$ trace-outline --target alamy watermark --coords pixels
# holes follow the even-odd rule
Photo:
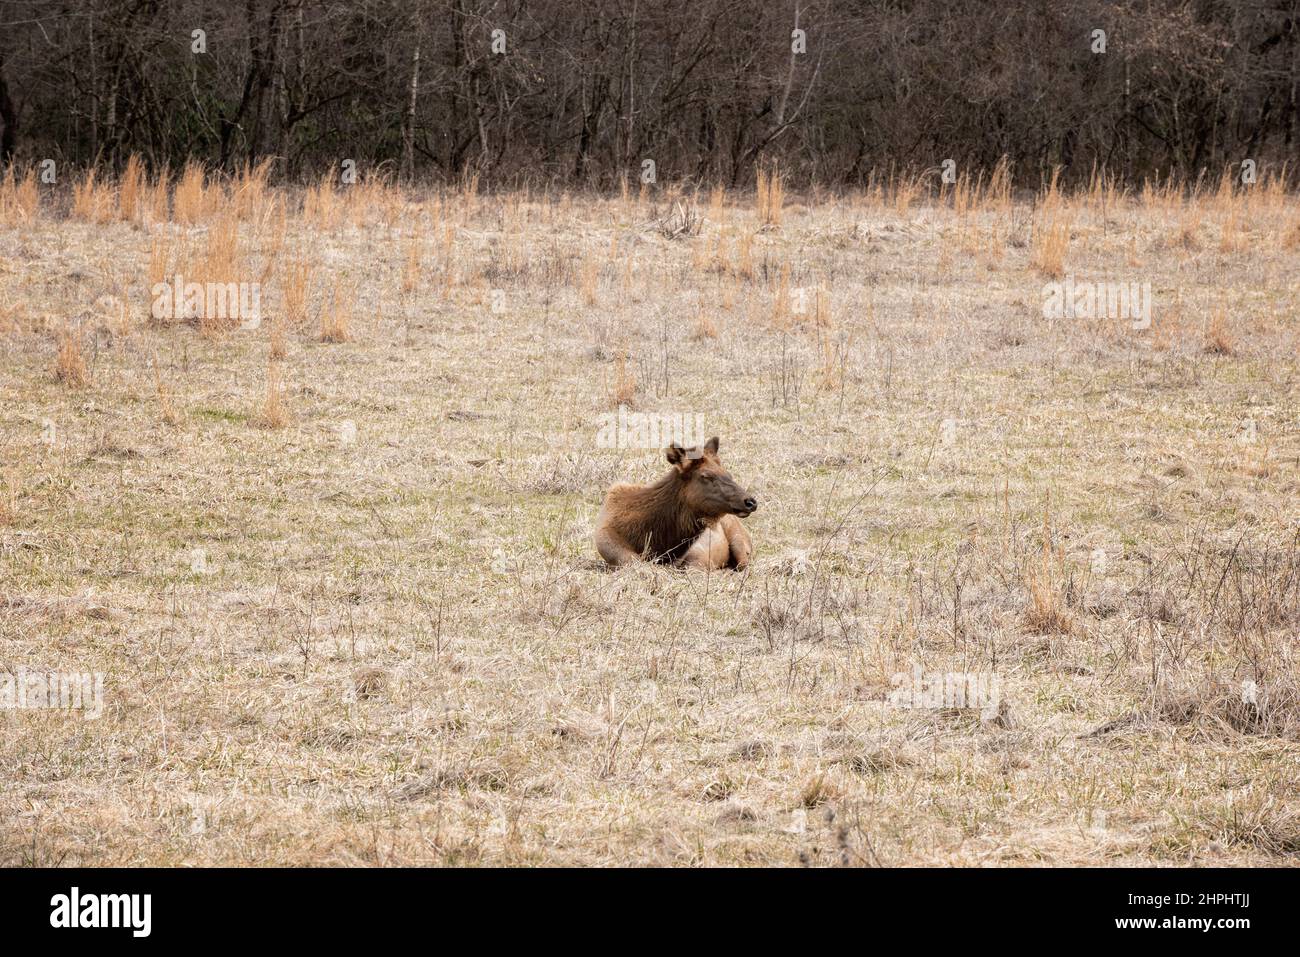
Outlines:
[[[155,284],[150,291],[153,298],[151,313],[155,320],[197,319],[238,321],[242,329],[251,330],[259,327],[261,320],[261,283],[185,282],[183,276],[176,274],[170,283],[162,282]]]
[[[1071,274],[1062,281],[1049,282],[1043,286],[1043,317],[1049,319],[1120,319],[1132,322],[1132,329],[1143,330],[1150,327],[1152,314],[1152,297],[1150,283],[1097,281],[1093,282],[1077,282]]]
[[[642,413],[630,411],[624,406],[620,406],[617,412],[603,413],[599,416],[596,443],[598,448],[658,449],[676,443],[688,448],[702,445],[705,439],[703,414],[674,412],[664,413]]]
[[[86,720],[98,719],[103,713],[103,673],[56,672],[32,671],[20,667],[17,672],[0,674],[0,710],[55,710],[82,711]]]
[[[998,715],[1001,702],[1000,680],[996,674],[960,672],[923,672],[919,665],[915,665],[911,673],[896,673],[890,678],[894,689],[887,697],[893,707],[921,709],[980,709],[982,717],[991,719]]]
[[[129,928],[134,938],[150,937],[152,900],[151,894],[138,894],[82,893],[79,887],[72,886],[68,894],[56,894],[50,898],[51,913],[49,919],[52,928]]]
[[[1243,704],[1257,706],[1259,703],[1259,688],[1255,681],[1248,679],[1241,681],[1241,700]]]

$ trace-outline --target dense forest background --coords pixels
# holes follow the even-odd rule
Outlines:
[[[1300,0],[561,0],[0,0],[0,161],[122,165],[135,152],[156,168],[196,159],[227,170],[273,157],[275,178],[312,176],[347,159],[403,177],[452,179],[477,174],[485,184],[558,183],[605,189],[655,163],[657,180],[745,186],[762,163],[777,162],[792,182],[850,186],[887,170],[926,170],[952,158],[963,168],[990,168],[1005,154],[1018,183],[1035,185],[1056,166],[1065,181],[1086,179],[1096,167],[1130,180],[1153,175],[1194,178],[1252,158],[1261,166],[1295,157],[1300,130]]]

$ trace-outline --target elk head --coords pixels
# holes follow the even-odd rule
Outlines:
[[[673,465],[682,483],[681,500],[688,510],[698,518],[712,520],[727,514],[733,514],[744,519],[758,508],[756,498],[737,483],[718,458],[719,439],[713,436],[702,447],[684,448],[676,441],[666,449],[666,460]]]

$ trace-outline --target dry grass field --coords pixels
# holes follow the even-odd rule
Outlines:
[[[892,181],[853,194],[783,194],[778,173],[748,194],[662,190],[609,197],[398,188],[375,181],[281,191],[260,172],[213,182],[195,168],[159,184],[134,166],[121,178],[47,187],[19,174],[0,185],[0,675],[102,673],[102,714],[12,706],[0,713],[0,865],[967,865],[1294,864],[1300,856],[1300,359],[1300,200],[1275,183],[1011,194],[1003,178]],[[622,406],[633,412],[701,415],[733,475],[758,496],[754,563],[744,574],[601,566],[590,537],[604,489],[666,472],[662,451],[597,442],[602,416]],[[152,287],[178,274],[196,281],[261,283],[260,325],[207,316],[154,319]],[[1150,327],[1123,317],[1044,318],[1047,282],[1150,284]],[[899,700],[915,674],[977,676],[998,690],[991,707]]]

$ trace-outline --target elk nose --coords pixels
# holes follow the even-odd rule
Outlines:
[[[759,505],[754,497],[749,497],[744,500],[745,507],[751,512],[755,511]]]

